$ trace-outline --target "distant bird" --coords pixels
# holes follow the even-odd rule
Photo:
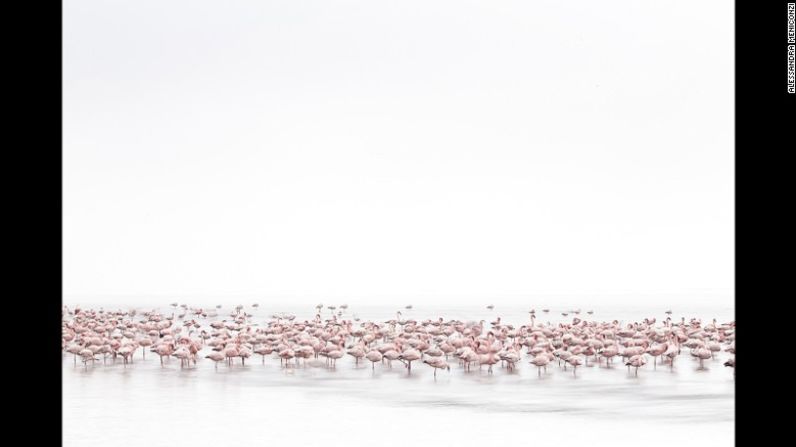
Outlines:
[[[259,347],[254,350],[254,353],[262,356],[262,362],[264,365],[266,355],[268,355],[272,354],[274,349],[270,346],[265,345]]]
[[[392,368],[391,364],[393,360],[399,360],[400,358],[400,353],[394,349],[388,349],[390,350],[386,350],[383,354],[383,358],[387,360],[388,367]]]
[[[328,352],[327,355],[327,359],[331,359],[331,364],[332,368],[336,368],[336,360],[343,357],[344,355],[343,351],[340,349],[335,349],[333,350]]]
[[[225,355],[222,353],[218,351],[213,351],[206,356],[204,357],[213,361],[215,365],[216,370],[217,369],[218,363],[225,360]]]
[[[479,367],[482,365],[488,365],[488,373],[491,374],[493,373],[492,366],[498,362],[499,358],[490,352],[491,353],[484,354],[479,356]]]
[[[375,364],[382,361],[383,357],[382,353],[381,353],[377,350],[370,350],[365,356],[366,359],[372,362],[372,369],[376,370],[375,369]]]
[[[242,346],[240,350],[239,351],[238,355],[241,359],[242,365],[245,365],[245,359],[250,357],[252,355],[252,351],[247,348],[248,347]]]
[[[510,348],[505,352],[499,353],[499,357],[501,361],[505,361],[508,370],[513,372],[516,362],[520,361],[520,354],[514,348]]]
[[[575,374],[577,367],[583,363],[582,359],[579,356],[573,355],[566,360],[566,362],[573,366],[573,375]]]
[[[606,359],[606,367],[611,367],[608,365],[612,362],[612,358],[619,354],[618,348],[615,346],[609,346],[599,351],[599,354]]]
[[[530,363],[538,367],[538,375],[541,376],[541,370],[544,366],[546,372],[546,367],[551,361],[549,357],[543,354],[540,354],[533,358]]]
[[[287,366],[289,365],[291,359],[295,358],[295,352],[293,349],[287,348],[288,349],[281,350],[277,355],[281,358],[280,362],[284,361],[284,365]],[[298,366],[298,364],[296,361],[296,366]],[[342,357],[342,352],[340,356]]]
[[[735,375],[735,358],[730,358],[723,364],[724,366],[733,368],[733,375]]]
[[[410,348],[401,353],[398,358],[402,361],[407,365],[408,372],[411,372],[411,362],[414,361],[419,360],[422,356],[419,350],[412,348]]]
[[[434,368],[434,377],[436,378],[437,369],[446,369],[450,372],[450,367],[444,359],[437,357],[429,359],[422,361]]]
[[[186,363],[190,366],[190,352],[184,347],[179,347],[172,355],[180,359],[180,367],[183,368]]]
[[[712,358],[712,351],[704,347],[699,347],[692,352],[691,355],[699,359],[700,365],[699,369],[705,369],[704,364],[704,360]]]
[[[405,305],[405,309],[412,309],[413,307],[411,304],[406,306]]]
[[[490,304],[491,305],[486,306],[487,309],[492,310],[494,309],[494,305]]]
[[[638,368],[646,364],[646,360],[643,354],[638,354],[640,355],[635,355],[629,358],[629,360],[624,364],[628,366],[628,371],[631,367],[635,367],[635,376],[639,375],[638,374]]]
[[[365,353],[363,349],[359,346],[355,346],[355,347],[348,350],[347,353],[353,357],[355,358],[355,365],[359,365],[358,364],[359,359],[365,357]]]
[[[226,356],[229,367],[233,364],[233,358],[239,356],[239,348],[233,345],[229,345],[223,350],[223,354]]]
[[[647,348],[646,352],[652,356],[654,360],[654,369],[656,369],[657,361],[658,356],[662,356],[668,349],[668,343],[662,343],[660,344],[654,345]]]
[[[675,359],[679,354],[680,351],[678,347],[674,345],[671,345],[663,355],[665,357],[669,359],[670,369],[673,369],[673,364]]]

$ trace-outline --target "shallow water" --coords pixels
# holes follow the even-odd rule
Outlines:
[[[298,367],[281,368],[279,358],[252,356],[245,366],[220,364],[216,369],[211,361],[202,358],[195,367],[181,369],[176,358],[161,366],[158,357],[150,352],[144,361],[139,350],[133,364],[74,365],[71,354],[63,356],[64,446],[134,445],[161,446],[189,444],[195,446],[247,444],[339,445],[365,441],[378,445],[404,445],[415,442],[433,442],[443,445],[468,445],[499,442],[587,442],[591,445],[614,445],[633,439],[647,445],[732,445],[734,438],[734,381],[732,369],[721,365],[730,354],[722,352],[701,371],[685,349],[672,368],[646,364],[636,377],[617,361],[613,368],[580,366],[575,374],[552,363],[540,378],[526,354],[513,373],[495,364],[493,375],[477,368],[467,373],[452,360],[451,371],[439,371],[435,380],[432,368],[415,361],[410,375],[398,361],[391,368],[365,361],[356,366],[349,355],[338,361],[336,369],[327,368],[324,360],[309,361]],[[493,321],[497,316],[516,326],[529,322],[528,308],[429,308],[415,304],[414,310],[401,309],[404,318],[422,319],[438,317]],[[580,319],[633,321],[653,317],[664,319],[663,309],[618,307],[597,309],[591,317],[583,307]],[[734,319],[731,308],[673,309],[673,319],[697,317],[706,322],[715,317],[720,323]],[[343,317],[382,320],[395,317],[396,307],[350,307]],[[254,312],[256,321],[263,321],[276,312],[289,312],[301,320],[313,318],[313,309],[263,306]],[[537,321],[565,321],[559,313],[570,308],[552,308],[547,316],[537,307]],[[232,306],[225,306],[214,319],[226,319]]]

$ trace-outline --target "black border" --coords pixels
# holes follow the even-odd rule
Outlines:
[[[781,253],[788,251],[791,200],[783,196],[787,193],[790,163],[784,161],[796,146],[796,94],[787,93],[787,4],[796,0],[735,3],[735,137],[735,178],[735,237],[736,315],[742,322],[741,336],[735,345],[741,349],[741,370],[736,376],[736,415],[735,432],[737,445],[779,445],[784,426],[777,419],[784,415],[777,411],[781,390],[768,388],[783,386],[789,373],[774,373],[765,364],[783,356],[779,343],[790,338],[789,334],[777,334],[785,331],[787,301],[781,299],[791,294],[782,288],[782,278],[789,278],[789,263],[781,261]]]
[[[11,76],[5,80],[6,90],[12,96],[12,107],[6,107],[5,172],[9,173],[6,194],[15,206],[5,210],[6,222],[11,222],[11,229],[6,229],[6,238],[12,242],[14,257],[7,257],[7,275],[17,287],[11,287],[3,311],[10,312],[14,333],[9,335],[16,341],[7,345],[8,354],[5,366],[6,414],[12,419],[5,422],[12,433],[5,443],[25,443],[53,446],[62,445],[62,367],[55,367],[61,363],[62,249],[62,2],[10,4],[5,15],[9,30],[5,44],[11,55],[4,62],[4,71]]]

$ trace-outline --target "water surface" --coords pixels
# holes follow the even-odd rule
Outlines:
[[[396,361],[392,369],[378,363],[374,372],[367,360],[357,366],[349,355],[338,361],[336,369],[328,369],[322,359],[296,367],[282,368],[278,358],[267,357],[263,365],[258,354],[250,358],[245,366],[220,364],[217,369],[205,358],[194,367],[181,369],[177,358],[162,366],[154,353],[143,360],[139,350],[133,364],[125,366],[120,363],[83,367],[68,354],[63,357],[64,445],[87,447],[111,445],[157,446],[176,445],[209,446],[244,444],[341,445],[358,442],[392,445],[433,442],[443,445],[469,445],[499,442],[587,442],[591,445],[616,445],[633,440],[646,445],[732,445],[734,438],[734,382],[732,370],[721,365],[730,354],[723,352],[702,371],[685,350],[673,367],[646,365],[636,377],[618,362],[614,368],[580,366],[575,376],[552,363],[540,378],[525,354],[514,373],[495,365],[494,374],[475,368],[467,373],[451,359],[451,372],[439,371],[435,380],[432,368],[416,362],[410,374]],[[413,310],[400,309],[404,318],[423,319],[437,317],[492,321],[498,316],[517,327],[529,321],[528,307],[499,308],[428,307],[415,303]],[[626,307],[598,309],[589,317],[583,307],[579,318],[630,321],[654,317],[662,321],[664,308]],[[707,322],[716,317],[720,323],[734,319],[731,308],[673,309],[673,319],[697,317]],[[351,306],[345,316],[379,320],[393,318],[400,306]],[[313,307],[268,306],[261,303],[253,321],[262,323],[275,312],[293,313],[300,320],[313,318]],[[559,315],[570,308],[553,308],[545,315],[537,305],[537,321],[555,323],[573,318]],[[232,306],[224,306],[216,319],[227,319]],[[166,305],[159,310],[171,312]]]

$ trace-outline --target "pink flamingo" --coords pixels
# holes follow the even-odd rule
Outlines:
[[[491,374],[493,373],[492,366],[500,360],[493,353],[484,354],[479,356],[479,366],[485,364],[489,365],[488,369],[488,373]]]
[[[654,361],[654,369],[656,369],[657,357],[665,353],[668,349],[667,343],[663,343],[651,346],[645,351],[653,357]]]
[[[577,367],[583,363],[582,359],[578,356],[573,355],[565,361],[573,366],[573,375],[575,375]]]
[[[216,351],[213,351],[206,356],[204,357],[213,361],[215,365],[215,369],[217,369],[217,367],[218,363],[222,361],[226,358],[224,354],[220,352]]]
[[[625,363],[628,367],[628,372],[630,367],[635,367],[635,376],[639,375],[638,374],[638,368],[646,364],[646,360],[642,354],[637,354],[639,355],[634,355],[629,358],[629,360]]]
[[[332,367],[335,368],[336,366],[336,360],[343,357],[344,355],[343,351],[339,349],[335,349],[333,350],[328,352],[327,354],[327,358],[332,360]]]
[[[134,351],[134,347],[130,345],[127,345],[123,346],[116,352],[123,357],[123,363],[125,367],[128,362],[129,358],[133,353]]]
[[[250,357],[252,355],[252,351],[247,348],[248,347],[242,346],[239,350],[238,355],[241,359],[242,365],[245,366],[245,359]]]
[[[255,353],[261,355],[262,357],[262,362],[264,365],[265,356],[270,354],[273,353],[273,348],[269,346],[261,346],[254,350]]]
[[[370,350],[365,356],[367,360],[371,361],[372,363],[372,370],[375,370],[375,364],[378,362],[382,361],[384,355],[377,350]]]
[[[712,358],[712,352],[709,348],[700,347],[692,352],[692,356],[697,357],[700,363],[700,369],[705,369],[704,364],[704,360]]]
[[[450,366],[442,358],[438,357],[434,357],[423,361],[423,363],[426,363],[434,368],[434,377],[436,378],[437,369],[446,369],[450,372]]]
[[[234,346],[229,346],[224,348],[223,353],[224,355],[227,359],[228,366],[232,366],[234,357],[238,357],[239,355],[239,351],[237,347],[233,345]]]
[[[400,353],[394,349],[386,350],[383,354],[383,358],[388,360],[388,365],[391,369],[391,362],[395,360],[399,360],[400,358]]]
[[[411,362],[417,360],[421,358],[421,353],[417,349],[411,348],[404,351],[399,355],[399,359],[406,364],[409,372],[411,372]]]
[[[161,365],[163,365],[163,358],[165,357],[167,358],[174,353],[174,348],[173,344],[169,343],[164,343],[157,346],[156,351],[160,358]]]
[[[187,348],[183,347],[179,347],[172,355],[180,359],[180,367],[182,368],[184,367],[186,362],[189,362],[190,358],[190,353]]]
[[[537,355],[537,356],[533,358],[530,362],[532,364],[536,366],[537,366],[538,372],[538,376],[541,376],[541,371],[542,367],[544,367],[546,372],[546,367],[550,362],[551,361],[548,356],[544,355]]]
[[[347,353],[355,358],[355,365],[359,365],[358,364],[359,359],[365,357],[365,353],[361,346],[357,346],[353,348],[352,348],[347,351]]]

